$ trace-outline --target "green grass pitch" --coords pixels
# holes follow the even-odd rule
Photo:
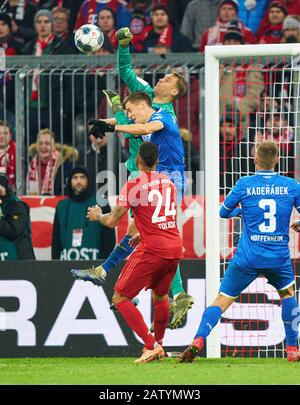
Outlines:
[[[145,364],[138,365],[133,363],[134,358],[24,358],[20,359],[0,359],[0,384],[93,384],[97,385],[108,384],[141,384],[145,385],[154,384],[178,384],[182,385],[187,384],[277,384],[300,384],[300,363],[289,363],[284,359],[241,359],[235,358],[209,359],[199,358],[192,364],[178,364],[176,359],[171,358]]]

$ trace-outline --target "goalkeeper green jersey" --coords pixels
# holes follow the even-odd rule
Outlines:
[[[152,101],[154,97],[154,90],[146,81],[138,77],[135,73],[132,66],[129,47],[124,47],[118,46],[118,67],[120,76],[130,91],[131,92],[142,91],[148,94]],[[141,137],[135,137],[134,135],[126,133],[125,137],[129,139],[129,157],[126,162],[126,166],[129,172],[139,171],[136,165],[136,159],[140,145],[143,142]],[[172,103],[169,103],[153,103],[152,106],[155,110],[161,108],[177,118]],[[117,112],[115,117],[119,125],[124,125],[130,123],[125,113],[126,112]]]

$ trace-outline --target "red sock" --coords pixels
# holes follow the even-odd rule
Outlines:
[[[298,347],[296,346],[287,346],[286,349],[286,351],[298,351]]]
[[[162,344],[163,336],[164,338],[165,331],[168,325],[169,317],[169,302],[168,298],[162,301],[158,301],[154,302],[154,328],[155,340],[160,344]]]
[[[115,305],[118,310],[121,314],[127,323],[129,327],[141,337],[145,344],[146,348],[151,350],[155,348],[154,347],[155,340],[144,321],[141,313],[131,301],[122,301]]]

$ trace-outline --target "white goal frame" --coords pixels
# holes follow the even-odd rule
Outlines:
[[[300,45],[296,43],[294,44],[249,45],[205,46],[205,187],[206,211],[206,306],[210,306],[218,293],[220,282],[220,240],[219,236],[220,232],[219,203],[219,59],[224,58],[282,56],[296,56],[300,55]],[[221,357],[221,348],[219,334],[219,325],[212,332],[207,340],[207,358],[217,358]]]

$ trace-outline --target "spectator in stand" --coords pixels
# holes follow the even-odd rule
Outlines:
[[[184,35],[192,42],[194,49],[198,51],[200,39],[205,30],[212,26],[215,22],[218,15],[218,12],[220,0],[193,0],[188,4],[185,12],[183,18],[180,30],[183,35]],[[178,2],[175,0],[176,4]]]
[[[259,28],[261,22],[263,18],[267,7],[270,0],[238,0],[239,7],[239,11],[238,15],[245,25],[249,28],[256,34]]]
[[[11,56],[19,54],[22,46],[22,42],[15,40],[15,39],[12,33],[12,21],[9,15],[7,14],[0,13],[0,47],[5,50],[5,55],[7,56]]]
[[[59,75],[51,75],[51,82],[49,72],[40,73],[39,69],[34,69],[33,75],[29,75],[28,89],[32,91],[29,100],[29,130],[27,137],[30,143],[34,142],[34,135],[42,128],[51,127],[55,133],[59,134],[64,130],[61,127],[61,111],[63,107],[60,102],[61,94],[63,91],[64,97],[64,115],[62,121],[66,126],[67,107],[71,104],[69,100],[70,96],[70,92],[67,87],[67,80],[65,80],[61,86]],[[26,45],[23,50],[23,54],[36,56],[49,55],[61,55],[74,53],[74,50],[67,45],[65,40],[59,37],[54,34],[54,18],[51,12],[47,9],[38,11],[35,17],[35,26],[37,38]],[[51,99],[49,99],[49,90],[51,93]]]
[[[206,30],[201,37],[199,51],[204,53],[206,45],[219,45],[224,43],[224,38],[230,24],[234,20],[238,21],[238,26],[244,39],[244,43],[249,44],[254,44],[257,42],[253,32],[237,19],[238,11],[238,6],[236,0],[222,0],[219,5],[219,11],[217,20],[215,25]]]
[[[7,14],[0,13],[0,48],[5,51],[5,56],[13,56],[21,53],[22,42],[15,39],[12,33],[12,21],[9,15]],[[15,95],[14,82],[14,75],[9,74],[9,72],[1,69],[0,72],[0,104],[3,110],[10,111],[14,111],[15,107],[14,100]],[[8,119],[7,115],[4,119]]]
[[[221,66],[220,70],[220,111],[223,115],[228,111],[235,111],[239,118],[237,123],[243,136],[245,137],[247,129],[250,123],[251,114],[259,110],[261,93],[264,91],[264,78],[262,73],[251,64],[244,64],[242,65],[235,65]],[[244,40],[242,33],[236,25],[235,23],[229,26],[228,31],[224,37],[224,45],[242,44]]]
[[[87,208],[97,204],[101,206],[104,213],[110,212],[110,208],[105,200],[100,199],[100,197],[91,191],[89,174],[85,168],[77,166],[71,171],[68,183],[68,194],[69,198],[63,200],[58,203],[55,214],[53,226],[52,247],[52,259],[69,260],[90,260],[103,259],[107,258],[113,249],[115,244],[115,230],[103,226],[97,222],[91,222],[86,218]]]
[[[139,35],[144,30],[147,25],[151,23],[151,18],[152,0],[132,0],[128,6],[131,13],[131,19],[129,27],[131,32],[135,35]]]
[[[257,144],[265,140],[271,140],[278,143],[280,154],[279,166],[277,170],[282,174],[286,174],[290,177],[295,177],[295,149],[294,144],[295,136],[294,129],[289,126],[288,116],[287,112],[281,110],[266,115],[265,122],[262,126],[264,127],[263,130],[257,131],[255,140]]]
[[[296,16],[300,16],[300,4],[299,0],[280,0],[284,7],[285,6],[287,11],[287,15]],[[268,9],[268,7],[263,18],[260,24],[259,30],[257,35],[261,32],[262,32],[269,26]],[[270,3],[272,1],[274,0],[272,0],[268,2]]]
[[[282,31],[283,33],[281,41],[283,43],[299,43],[300,41],[300,24],[299,19],[298,21],[296,17],[288,16],[284,19]]]
[[[140,35],[135,35],[132,43],[136,51],[149,53],[154,52],[154,47],[164,45],[166,53],[169,49],[172,52],[191,52],[193,49],[189,40],[181,34],[179,32],[171,23],[169,17],[169,12],[166,6],[162,5],[157,5],[152,8],[152,24],[146,27]]]
[[[54,26],[54,34],[59,38],[63,39],[67,45],[75,50],[76,50],[76,47],[74,41],[74,34],[70,32],[69,22],[70,20],[70,12],[68,9],[60,7],[56,7],[51,10],[52,16],[53,14]]]
[[[70,31],[73,31],[78,13],[83,1],[81,0],[36,0],[34,1],[39,1],[39,9],[48,9],[51,11],[56,7],[67,9],[69,11],[70,15],[69,23]]]
[[[72,163],[78,160],[78,151],[73,147],[59,144],[55,144],[54,133],[49,129],[43,129],[38,133],[36,143],[31,145],[29,151],[32,158],[29,167],[27,177],[27,194],[44,195],[60,195],[64,194],[68,177],[72,169]]]
[[[35,257],[32,245],[29,209],[28,205],[19,199],[13,192],[8,178],[4,173],[0,173],[0,255],[0,261],[13,260],[35,260]]]
[[[49,10],[45,9],[37,12],[34,18],[34,22],[37,38],[26,45],[24,49],[23,53],[27,55],[32,55],[39,56],[53,54],[68,54],[73,53],[72,49],[66,44],[66,42],[62,36],[59,36],[54,33],[54,16]]]
[[[75,30],[78,29],[81,25],[88,24],[97,24],[97,16],[100,11],[104,8],[109,8],[113,10],[116,16],[116,29],[120,28],[124,26],[129,26],[131,18],[131,14],[122,1],[118,0],[113,0],[106,2],[101,1],[103,0],[85,0],[82,4],[79,11],[75,25]]]
[[[239,22],[236,20],[234,20],[229,23],[227,30],[224,37],[224,45],[241,45],[245,44],[244,38],[241,31],[239,27]]]
[[[6,174],[14,191],[16,188],[16,145],[12,138],[10,125],[8,122],[0,121],[0,173],[4,173]]]
[[[259,29],[257,36],[259,44],[265,44],[280,43],[282,39],[282,32],[283,22],[288,13],[286,6],[280,1],[272,1],[268,8],[268,19],[267,23],[264,27]]]
[[[113,49],[117,50],[118,44],[118,42],[115,36],[116,30],[115,28],[116,20],[115,14],[113,10],[109,8],[105,8],[99,11],[97,18],[97,24],[106,36],[110,43]]]
[[[11,25],[11,31],[15,38],[20,39],[23,43],[28,41],[34,38],[35,32],[33,26],[34,20],[34,16],[37,10],[37,8],[32,1],[28,0],[9,0],[5,1],[2,1],[2,5],[0,7],[0,12],[8,15],[12,18]]]

